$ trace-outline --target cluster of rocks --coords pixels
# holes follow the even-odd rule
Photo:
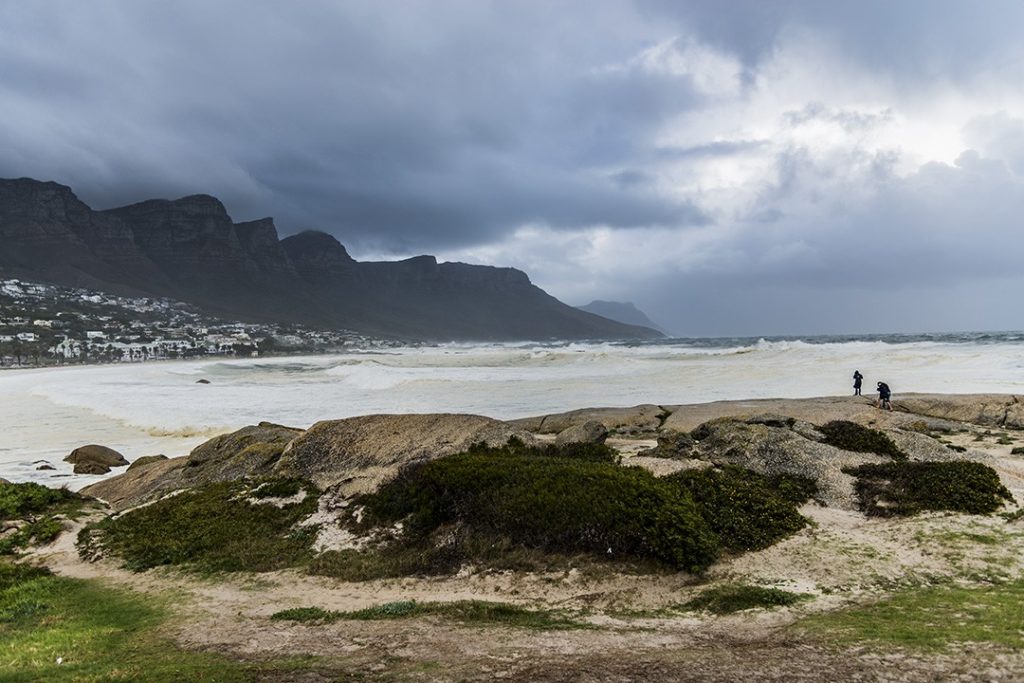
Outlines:
[[[883,431],[911,460],[991,459],[981,451],[955,452],[925,432],[960,430],[964,423],[1024,428],[1022,405],[1013,397],[916,396],[903,399],[900,412],[878,411],[866,398],[840,398],[734,402],[688,406],[643,405],[632,408],[591,409],[505,422],[475,415],[453,414],[377,415],[319,422],[304,430],[263,422],[217,437],[195,448],[188,456],[168,459],[158,456],[136,460],[125,473],[86,487],[82,492],[102,499],[119,511],[149,501],[172,491],[212,482],[264,476],[294,477],[309,480],[336,496],[346,497],[374,490],[403,466],[464,451],[473,444],[504,445],[512,436],[528,444],[553,440],[557,444],[576,442],[602,443],[610,436],[655,440],[653,447],[624,462],[645,467],[658,475],[693,467],[736,465],[768,475],[795,474],[817,481],[820,503],[844,509],[855,508],[854,481],[843,469],[890,460],[888,456],[843,450],[829,443],[817,426],[839,418]],[[77,449],[68,459],[91,472],[127,463],[121,455],[96,445]]]

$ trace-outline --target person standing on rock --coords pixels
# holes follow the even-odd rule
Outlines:
[[[855,370],[853,377],[854,382],[853,386],[854,390],[854,395],[857,396],[862,395],[861,391],[863,376],[859,371],[860,370]]]
[[[877,382],[877,388],[879,396],[876,405],[879,408],[886,408],[891,411],[893,410],[890,399],[891,399],[891,391],[889,386],[883,382]]]

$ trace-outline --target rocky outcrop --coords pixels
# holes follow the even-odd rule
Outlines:
[[[181,472],[182,485],[191,486],[218,481],[225,481],[270,475],[288,443],[302,434],[302,430],[261,421],[258,425],[248,426],[231,433],[216,437],[198,446],[191,451]]]
[[[573,443],[604,443],[608,436],[608,430],[603,423],[595,420],[591,420],[579,425],[570,427],[558,433],[555,439],[555,445],[563,445]]]
[[[130,464],[121,453],[108,447],[94,444],[90,444],[74,449],[63,461],[77,465],[92,464],[104,466],[108,468],[124,466]]]
[[[116,511],[124,510],[156,499],[182,487],[180,472],[185,467],[186,457],[179,457],[156,462],[129,470],[124,473],[85,487],[79,492],[103,501]]]
[[[1002,427],[1024,429],[1024,398],[1010,395],[935,395],[909,394],[898,398],[897,407],[901,410],[919,415],[985,426]]]
[[[579,426],[591,421],[601,422],[611,433],[634,436],[654,434],[661,426],[663,421],[668,414],[662,406],[651,404],[643,404],[638,406],[623,408],[592,408],[575,410],[563,413],[513,420],[509,423],[532,432],[542,434],[556,434],[572,427]]]
[[[289,444],[274,470],[276,474],[311,480],[322,488],[339,485],[345,495],[373,490],[382,482],[394,476],[402,466],[464,451],[473,444],[482,442],[494,446],[504,445],[513,436],[529,443],[535,441],[530,434],[507,423],[481,416],[457,414],[412,414],[408,415],[373,415],[337,420],[318,422]]]
[[[99,462],[87,461],[83,461],[75,463],[73,470],[73,474],[96,475],[106,474],[112,471],[110,467]]]

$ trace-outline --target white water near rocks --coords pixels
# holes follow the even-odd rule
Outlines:
[[[865,394],[881,379],[892,385],[897,401],[901,392],[988,393],[1024,393],[1024,334],[968,335],[858,338],[814,338],[806,340],[668,340],[645,344],[583,343],[445,345],[305,357],[175,362],[0,372],[0,475],[9,479],[79,487],[98,478],[74,475],[62,458],[79,444],[98,443],[120,450],[130,460],[149,454],[182,455],[211,436],[263,420],[305,428],[318,420],[372,413],[469,412],[506,419],[593,406],[627,406],[642,403],[679,404],[745,398],[796,398],[851,393],[851,374],[858,368],[865,376]],[[38,460],[48,461],[57,470],[36,470]]]

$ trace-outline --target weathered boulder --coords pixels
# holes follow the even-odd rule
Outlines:
[[[557,445],[561,445],[573,443],[604,443],[608,436],[608,430],[603,423],[595,420],[591,420],[582,424],[570,427],[558,433],[554,443]]]
[[[90,475],[105,474],[110,472],[111,468],[101,463],[88,460],[83,460],[75,463],[73,470],[74,474],[86,474]]]
[[[182,482],[186,487],[211,482],[262,476],[270,474],[288,443],[302,434],[302,430],[260,421],[259,425],[250,425],[231,433],[218,436],[196,447],[187,458],[185,468],[181,471]]]
[[[75,464],[87,463],[93,463],[106,466],[107,468],[124,466],[129,464],[122,454],[115,450],[101,445],[90,444],[74,449],[69,455],[64,458],[64,461]]]
[[[167,460],[168,456],[160,454],[161,455],[144,456],[140,457],[135,460],[128,466],[127,471],[131,471],[140,467],[143,467],[152,463]]]
[[[580,426],[590,421],[600,422],[611,432],[633,435],[647,434],[657,431],[667,415],[667,411],[661,406],[650,404],[643,404],[638,406],[623,408],[592,408],[576,410],[564,413],[526,418],[510,421],[511,424],[531,432],[545,434],[557,434],[571,427]]]
[[[35,469],[39,471],[53,470],[57,469],[54,466],[48,463],[39,464]]]
[[[691,457],[691,452],[696,443],[695,439],[690,434],[671,431],[666,431],[658,435],[656,447],[640,452],[640,456],[651,458],[674,459],[687,459]]]
[[[371,491],[384,481],[392,477],[404,465],[457,453],[480,441],[492,446],[504,445],[513,436],[527,443],[534,443],[533,436],[512,424],[481,416],[461,414],[411,414],[407,415],[373,415],[318,422],[289,444],[274,469],[276,474],[309,479],[323,488],[339,484],[346,495]]]
[[[82,494],[97,498],[107,503],[114,510],[119,511],[154,500],[165,494],[182,487],[180,474],[185,465],[185,456],[154,462],[142,467],[130,468],[124,473],[80,489]]]

